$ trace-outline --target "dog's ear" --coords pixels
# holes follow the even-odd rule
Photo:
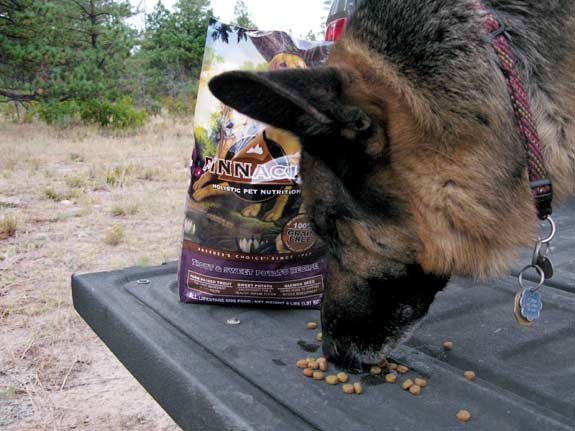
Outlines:
[[[238,71],[224,73],[213,78],[208,84],[212,93],[225,104],[250,117],[278,128],[290,131],[301,137],[327,135],[348,129],[359,132],[368,129],[371,124],[370,118],[358,108],[344,103],[344,91],[348,78],[342,71],[332,67],[323,67],[309,70],[298,69],[255,73]]]

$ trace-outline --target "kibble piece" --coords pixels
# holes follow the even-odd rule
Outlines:
[[[355,390],[353,384],[344,384],[342,387],[343,392],[347,394],[353,394]]]
[[[318,365],[320,370],[323,371],[327,371],[328,367],[327,359],[322,357],[317,360]]]
[[[313,377],[314,370],[311,369],[311,368],[307,368],[303,370],[303,374],[307,377]]]
[[[449,351],[453,349],[454,345],[454,343],[450,341],[447,341],[443,343],[443,349],[447,351]]]
[[[360,394],[363,393],[363,387],[361,383],[359,382],[357,382],[353,384],[354,390],[356,394]]]
[[[413,380],[409,379],[406,379],[402,384],[402,388],[406,390],[408,390],[411,386],[415,385],[414,384]]]
[[[409,389],[409,392],[414,395],[416,395],[416,396],[421,394],[421,387],[418,385],[413,384]]]
[[[321,371],[314,371],[312,376],[314,380],[323,380],[324,378],[324,373]]]
[[[465,379],[470,380],[468,381],[473,381],[476,377],[476,376],[475,372],[471,371],[465,371],[464,374]]]
[[[339,382],[338,377],[335,375],[328,375],[325,379],[327,384],[333,385],[337,385]]]
[[[380,375],[382,372],[382,368],[381,368],[378,366],[372,366],[370,370],[370,374],[375,375]]]
[[[397,370],[398,365],[395,363],[389,363],[388,365],[388,369],[391,370]]]
[[[424,379],[420,378],[416,378],[415,381],[415,385],[420,386],[418,387],[423,388],[427,386],[427,381]]]
[[[323,339],[323,334],[324,333],[320,332],[318,334],[317,332],[315,339],[317,340],[315,341],[321,342]]]
[[[397,379],[397,375],[392,373],[390,373],[385,376],[386,383],[395,383]]]
[[[319,367],[318,361],[316,360],[311,360],[309,361],[308,362],[308,368],[311,368],[313,370],[317,370]]]
[[[308,368],[308,360],[306,359],[300,359],[302,360],[298,360],[296,364],[297,367],[303,369]]]
[[[403,365],[398,365],[397,367],[397,371],[402,374],[404,374],[408,372],[409,370],[409,368]]]
[[[461,410],[456,414],[457,419],[463,422],[467,422],[471,419],[471,415],[469,411],[465,410]]]
[[[318,325],[316,322],[308,322],[307,324],[307,328],[310,329],[317,329]]]
[[[337,376],[338,380],[342,383],[347,383],[349,379],[349,377],[345,372],[341,372],[337,374]]]

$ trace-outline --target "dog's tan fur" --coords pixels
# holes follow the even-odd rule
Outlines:
[[[537,89],[530,88],[530,92],[533,114],[544,150],[544,154],[549,172],[554,182],[555,197],[560,202],[575,193],[575,41],[570,41],[571,47],[571,57],[560,70],[556,80],[552,83],[551,98]]]
[[[342,39],[334,45],[325,69],[254,74],[232,72],[212,79],[209,87],[221,100],[248,115],[298,135],[302,143],[301,175],[303,200],[318,235],[328,243],[330,260],[322,308],[323,354],[339,363],[379,361],[408,333],[427,312],[437,292],[444,288],[450,276],[459,275],[483,278],[507,274],[521,246],[533,246],[537,236],[537,212],[527,173],[527,157],[506,81],[490,35],[485,31],[485,13],[475,0],[362,0]],[[571,1],[539,2],[535,0],[484,0],[505,23],[510,48],[516,58],[516,69],[526,89],[543,148],[548,172],[554,184],[555,206],[575,191],[575,4]]]
[[[494,97],[488,103],[492,127],[472,127],[457,118],[450,118],[452,129],[446,133],[439,124],[443,119],[430,115],[431,106],[418,96],[387,61],[352,39],[345,39],[335,46],[329,60],[329,64],[347,70],[354,78],[347,94],[373,118],[378,118],[389,124],[389,143],[379,137],[372,138],[367,151],[376,156],[384,151],[383,145],[389,145],[392,172],[382,171],[377,178],[391,190],[401,190],[401,196],[406,202],[413,219],[405,225],[406,230],[415,227],[418,237],[417,256],[424,270],[432,273],[466,275],[483,277],[501,275],[507,271],[520,246],[532,244],[535,237],[536,217],[526,172],[522,182],[524,187],[512,188],[502,181],[496,190],[488,180],[499,175],[498,168],[505,157],[491,142],[497,142],[497,134],[506,134],[505,125],[493,123],[510,108],[503,81],[499,83],[503,97]],[[574,85],[574,67],[566,66],[564,79],[558,80],[556,93],[568,95],[559,102],[564,106],[556,107],[539,91],[531,89],[535,101],[534,114],[544,147],[549,171],[554,182],[557,198],[563,198],[574,191],[575,180],[575,124],[562,121],[555,111],[563,112],[570,107],[575,119],[575,100],[569,96],[575,95],[573,88],[565,89]],[[373,236],[374,230],[365,231],[355,222],[358,242],[365,244],[367,237]]]

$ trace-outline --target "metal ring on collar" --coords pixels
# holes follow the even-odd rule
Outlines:
[[[519,275],[519,283],[521,287],[525,289],[527,287],[525,287],[523,278],[525,273],[532,268],[536,270],[540,277],[540,280],[538,284],[535,288],[530,288],[530,290],[534,292],[541,288],[545,281],[545,275],[543,270],[537,265],[528,265],[523,269]]]
[[[542,257],[549,257],[550,245],[550,243],[544,243],[540,241],[539,240],[536,244],[533,254],[532,261],[532,265],[536,267],[539,263],[539,258]],[[545,251],[542,251],[544,247],[545,247]]]
[[[547,238],[540,240],[541,243],[544,244],[550,243],[555,237],[557,232],[556,224],[555,223],[551,216],[549,216],[544,220],[548,221],[551,227],[551,232]]]

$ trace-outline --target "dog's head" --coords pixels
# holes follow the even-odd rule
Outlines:
[[[213,94],[226,104],[257,120],[294,133],[301,139],[305,204],[321,236],[330,244],[334,261],[341,267],[337,276],[330,272],[323,310],[323,323],[328,339],[324,349],[333,356],[348,357],[349,346],[354,345],[353,358],[374,362],[426,313],[435,295],[452,275],[487,277],[504,273],[519,246],[532,240],[535,213],[527,181],[521,144],[517,136],[503,78],[490,71],[488,62],[477,65],[478,81],[469,83],[469,92],[449,89],[450,81],[440,87],[404,74],[383,56],[357,41],[343,39],[334,48],[327,66],[309,70],[289,70],[259,73],[229,72],[213,78],[209,85]]]

